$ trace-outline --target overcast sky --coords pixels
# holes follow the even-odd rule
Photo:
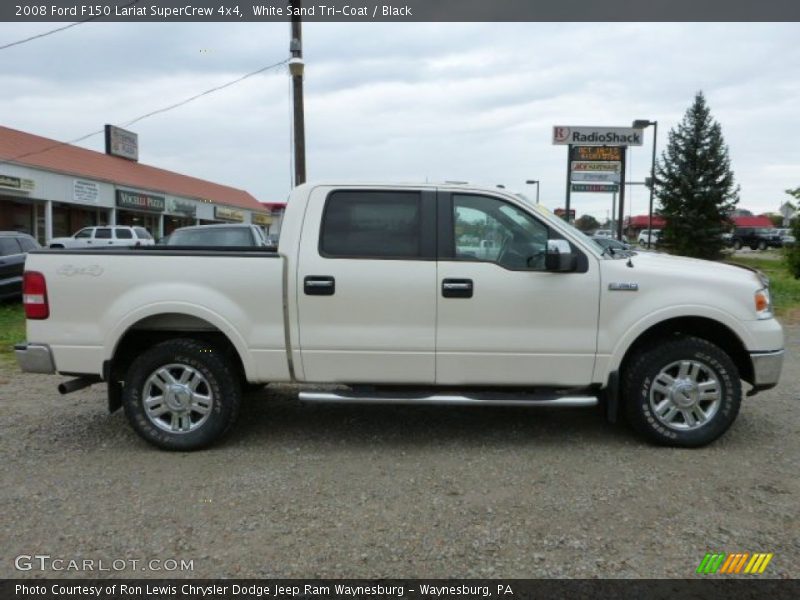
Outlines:
[[[309,181],[324,179],[415,181],[467,180],[523,190],[526,179],[540,179],[542,203],[552,208],[564,205],[567,148],[550,145],[553,124],[627,126],[636,118],[659,121],[659,153],[698,90],[703,90],[729,146],[736,178],[742,189],[740,206],[758,212],[776,210],[787,198],[784,189],[800,186],[800,117],[800,24],[603,24],[593,23],[363,24],[308,23],[303,26],[306,67],[306,120]],[[63,141],[73,139],[109,123],[120,124],[287,57],[289,23],[222,24],[89,23],[0,52],[3,92],[0,96],[0,124]],[[284,201],[291,186],[289,75],[283,67],[131,126],[139,134],[141,162],[248,190],[261,201]],[[629,179],[640,182],[649,172],[653,129],[646,131],[645,146],[631,149]],[[609,194],[573,194],[573,207],[603,219],[611,207]],[[0,45],[60,25],[4,23],[0,25]],[[646,214],[647,190],[632,187],[632,214]],[[102,135],[80,144],[102,151]]]

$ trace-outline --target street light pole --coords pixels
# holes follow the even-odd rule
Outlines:
[[[655,181],[656,153],[657,131],[658,121],[640,120],[633,121],[633,128],[645,128],[651,125],[654,127],[652,154],[649,203],[648,220],[648,232],[647,245],[649,249],[651,247],[652,229],[652,223]]]
[[[539,193],[540,181],[538,180],[528,180],[527,179],[526,184],[532,185],[530,184],[535,184],[536,186],[536,204],[539,204]]]
[[[302,28],[298,9],[293,13],[291,20],[291,33],[290,50],[292,57],[289,62],[289,67],[292,78],[293,100],[294,163],[294,185],[298,186],[306,182],[304,108],[303,83],[304,62],[302,56]],[[297,9],[301,8],[301,0],[296,0],[294,5]]]

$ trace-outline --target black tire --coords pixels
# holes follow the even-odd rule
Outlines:
[[[763,240],[758,243],[758,249],[762,251],[766,250],[767,249],[767,245],[766,241],[763,241]]]
[[[740,250],[742,247],[742,243],[740,240],[736,240],[733,242],[733,246],[735,250]]]
[[[236,370],[224,353],[206,343],[187,338],[169,340],[158,344],[145,351],[132,362],[126,375],[122,398],[125,413],[133,429],[145,440],[162,449],[188,451],[209,446],[229,431],[238,416],[241,400],[240,380]],[[171,371],[172,375],[195,371],[191,381],[199,382],[197,389],[200,394],[210,397],[210,410],[205,406],[206,415],[188,411],[188,431],[176,432],[166,429],[170,426],[160,417],[149,416],[144,407],[145,394],[161,389],[157,383],[154,388],[151,378],[158,370],[171,365],[175,366]],[[177,413],[168,410],[166,391],[162,395],[165,400],[162,404],[169,414],[163,414],[164,420]],[[193,403],[193,396],[186,403]]]
[[[623,391],[626,416],[633,428],[657,444],[680,447],[699,447],[709,444],[726,432],[738,415],[742,397],[742,390],[739,372],[732,360],[723,350],[706,340],[694,337],[676,337],[661,342],[636,357],[626,369],[623,381]],[[668,367],[680,361],[688,361],[701,365],[717,382],[719,400],[715,410],[705,423],[689,429],[690,424],[686,419],[686,412],[692,413],[692,408],[676,408],[676,421],[669,426],[657,415],[651,403],[666,397],[657,389],[653,389],[656,378]],[[710,411],[710,406],[706,403],[706,410]],[[702,382],[712,381],[710,377]],[[678,399],[686,399],[678,394]],[[696,418],[693,412],[690,418]]]

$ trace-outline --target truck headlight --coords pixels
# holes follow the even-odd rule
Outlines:
[[[758,319],[768,319],[773,317],[770,294],[768,288],[763,288],[757,291],[756,291],[754,299],[756,312]]]

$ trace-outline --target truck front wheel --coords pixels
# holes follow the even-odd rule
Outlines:
[[[696,337],[677,337],[661,343],[637,356],[627,368],[624,381],[625,405],[628,420],[635,429],[658,444],[683,447],[699,447],[714,441],[729,428],[737,416],[741,402],[742,390],[738,370],[728,355],[714,344]]]
[[[138,356],[131,364],[126,375],[122,398],[125,413],[133,429],[144,439],[154,445],[167,450],[195,450],[210,445],[227,432],[236,420],[241,402],[240,382],[236,371],[224,353],[206,343],[192,339],[174,339],[157,344]]]

